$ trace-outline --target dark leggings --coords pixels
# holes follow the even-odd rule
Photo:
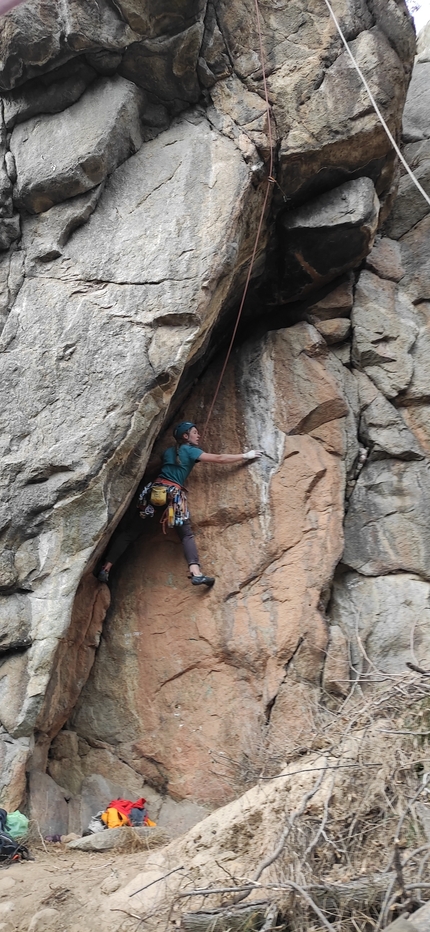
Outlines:
[[[130,544],[134,541],[143,533],[145,522],[153,519],[141,519],[137,512],[130,519],[128,515],[120,524],[119,533],[112,540],[108,549],[104,562],[114,564],[121,556]],[[183,524],[174,527],[182,543],[185,557],[188,565],[195,564],[199,565],[199,559],[190,520],[188,518]]]

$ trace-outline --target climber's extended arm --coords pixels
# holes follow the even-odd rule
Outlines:
[[[212,463],[220,465],[225,465],[235,463],[250,461],[258,458],[262,455],[262,451],[248,451],[250,452],[239,454],[220,454],[202,453],[198,461],[203,462]]]

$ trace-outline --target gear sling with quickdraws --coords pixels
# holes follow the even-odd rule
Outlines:
[[[189,512],[187,502],[186,492],[178,483],[160,478],[153,483],[149,483],[140,493],[137,505],[141,518],[154,517],[155,508],[160,507],[164,508],[160,521],[165,534],[167,527],[180,527],[189,519]]]

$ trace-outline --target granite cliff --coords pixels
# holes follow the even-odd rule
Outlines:
[[[2,125],[0,159],[2,454],[0,643],[1,799],[8,809],[26,803],[43,826],[47,800],[55,827],[81,829],[107,793],[143,791],[168,823],[184,828],[205,814],[201,807],[226,804],[257,778],[268,759],[274,768],[312,738],[318,705],[345,696],[356,673],[403,671],[412,643],[421,663],[429,662],[430,541],[427,516],[430,495],[427,361],[429,276],[427,208],[398,163],[322,1],[260,4],[277,183],[268,181],[269,132],[254,4],[204,0],[144,4],[136,0],[66,0],[61,4],[30,0],[6,16],[0,37]],[[268,182],[271,189],[244,317],[204,442],[209,451],[264,447],[266,458],[248,469],[198,468],[189,483],[192,512],[205,565],[218,579],[212,592],[191,590],[178,543],[152,524],[116,568],[110,590],[92,574],[152,457],[168,444],[172,421],[185,414],[202,423],[211,401],[246,274]],[[340,0],[336,8],[343,30],[394,135],[399,138],[415,51],[414,29],[402,0]],[[405,152],[425,186],[428,173],[428,43],[423,35],[402,127]]]

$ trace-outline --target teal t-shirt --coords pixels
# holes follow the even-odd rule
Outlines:
[[[170,480],[183,486],[192,469],[202,454],[203,450],[186,442],[179,447],[179,458],[182,465],[178,465],[176,461],[176,447],[171,447],[166,450],[163,455],[162,469],[159,474],[161,478]]]

